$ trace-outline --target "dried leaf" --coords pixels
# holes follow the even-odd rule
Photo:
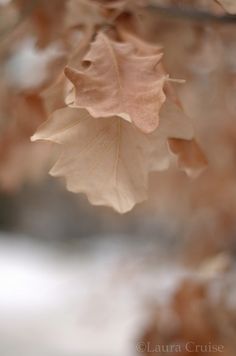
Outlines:
[[[55,112],[50,121],[46,122],[33,137],[33,140],[42,139],[47,139],[62,144],[64,149],[62,154],[55,166],[51,169],[51,174],[55,176],[66,176],[68,190],[75,192],[83,192],[87,194],[90,202],[96,205],[104,205],[111,206],[121,213],[128,211],[134,206],[134,204],[145,199],[149,167],[149,158],[151,154],[151,144],[148,137],[131,125],[118,117],[102,118],[95,120],[83,109],[64,108]],[[165,143],[162,139],[162,150],[167,153]]]
[[[56,111],[48,121],[43,124],[32,138],[33,141],[41,139],[50,141],[63,145],[63,150],[61,156],[51,171],[52,176],[66,176],[68,190],[75,192],[82,192],[86,193],[91,203],[98,205],[106,205],[112,207],[121,213],[131,210],[134,205],[147,198],[148,175],[150,171],[166,169],[170,160],[166,141],[168,137],[180,137],[188,139],[192,138],[193,133],[191,124],[181,111],[177,111],[174,103],[167,101],[162,110],[162,117],[159,129],[148,135],[144,134],[133,125],[118,117],[100,118],[96,120],[84,109],[66,108]]]
[[[185,170],[188,175],[195,177],[199,176],[202,171],[206,168],[207,164],[207,160],[205,156],[195,140],[193,138],[192,140],[174,139],[173,138],[168,140],[171,151],[178,157],[178,164],[179,168]]]
[[[68,67],[65,69],[65,73],[69,80],[74,84],[76,92],[75,100],[72,106],[80,108],[86,108],[92,116],[96,118],[101,117],[117,116],[135,124],[140,129],[145,133],[149,133],[153,131],[158,127],[159,121],[159,111],[165,100],[165,95],[163,91],[163,87],[168,77],[163,71],[157,71],[156,68],[160,62],[162,56],[161,54],[141,56],[137,54],[133,45],[126,43],[122,43],[116,42],[110,39],[103,33],[99,33],[89,52],[83,59],[91,64],[86,70],[81,71]]]

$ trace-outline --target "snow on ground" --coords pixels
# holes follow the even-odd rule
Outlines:
[[[162,303],[167,302],[168,296],[185,272],[176,266],[165,267],[154,251],[152,244],[134,244],[124,237],[95,237],[91,245],[75,249],[71,252],[66,253],[56,248],[49,247],[31,239],[20,236],[12,237],[0,237],[0,356],[80,356],[94,355],[109,356],[135,356],[135,343],[148,317],[148,303],[157,298]]]

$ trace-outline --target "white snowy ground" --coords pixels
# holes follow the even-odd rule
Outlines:
[[[148,304],[157,298],[163,304],[168,300],[168,296],[179,281],[186,273],[176,266],[166,268],[154,250],[152,243],[134,244],[124,237],[94,238],[90,246],[77,248],[72,252],[63,253],[59,250],[47,247],[37,241],[18,236],[13,237],[1,236],[0,241],[0,356],[7,356],[114,356],[136,356],[135,345],[148,317]]]

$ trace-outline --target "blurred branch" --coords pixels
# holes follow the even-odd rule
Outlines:
[[[202,22],[210,22],[219,23],[232,24],[232,23],[236,24],[236,15],[225,14],[219,15],[211,13],[206,11],[198,10],[187,8],[173,6],[169,7],[159,6],[161,5],[159,5],[152,4],[148,6],[148,9],[153,12],[154,11],[158,14],[168,17],[173,18],[189,20],[194,20]]]

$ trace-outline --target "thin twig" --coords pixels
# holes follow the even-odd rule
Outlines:
[[[206,11],[198,10],[187,8],[173,6],[169,7],[159,6],[161,5],[159,5],[152,4],[148,6],[148,10],[153,11],[163,16],[180,19],[190,20],[194,20],[202,22],[214,22],[219,23],[232,24],[232,23],[236,24],[236,15],[225,14],[219,15],[211,13]]]

